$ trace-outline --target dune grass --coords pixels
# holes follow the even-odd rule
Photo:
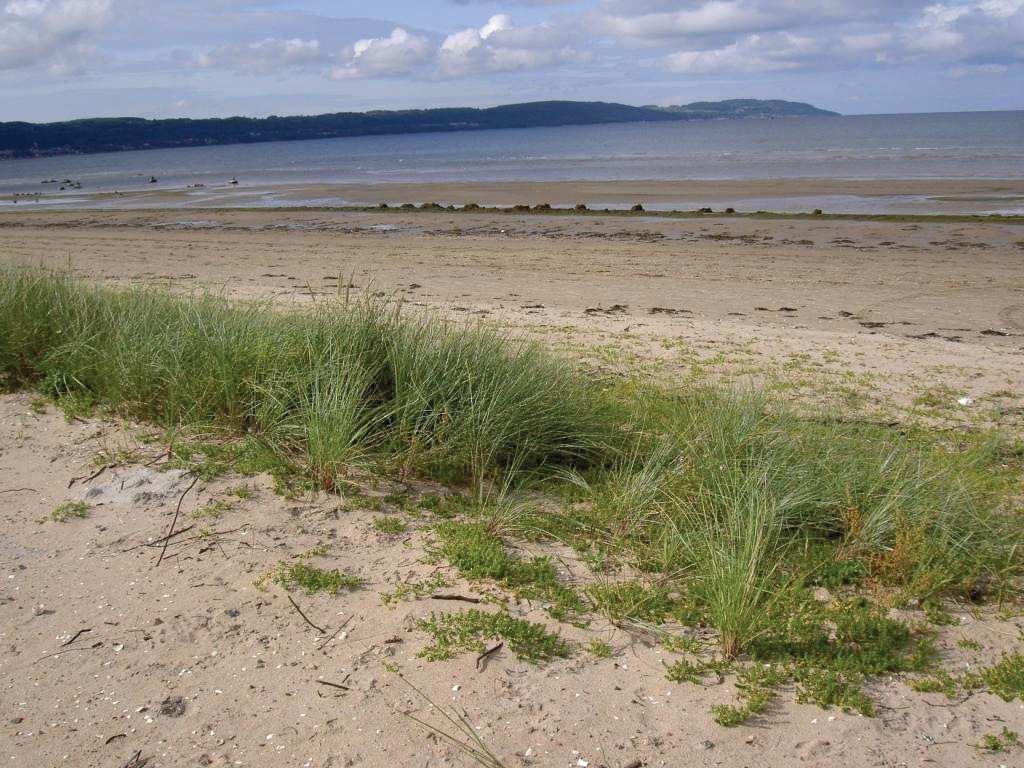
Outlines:
[[[508,464],[532,469],[547,464],[586,465],[606,449],[611,421],[603,392],[566,364],[527,342],[511,342],[493,331],[404,316],[382,304],[321,305],[308,312],[275,313],[262,304],[236,304],[208,295],[174,297],[155,289],[116,291],[79,284],[54,273],[8,269],[0,273],[0,376],[7,388],[35,387],[52,396],[82,398],[125,415],[167,426],[200,425],[253,436],[311,476],[318,487],[331,491],[344,473],[368,462],[391,461],[397,471],[423,474],[456,482],[481,482]]]
[[[10,389],[27,388],[173,428],[189,426],[247,439],[247,455],[272,456],[317,489],[339,490],[353,471],[425,477],[467,487],[474,502],[459,514],[471,519],[440,528],[440,546],[470,578],[488,578],[522,593],[549,596],[562,591],[549,564],[512,558],[500,540],[503,535],[546,536],[574,546],[611,575],[624,568],[656,585],[660,613],[706,622],[718,630],[725,657],[805,657],[832,676],[807,677],[807,685],[827,690],[846,670],[807,645],[820,642],[837,616],[816,606],[810,591],[819,584],[893,601],[958,595],[978,602],[1011,593],[1020,577],[1022,527],[1011,501],[1018,492],[1022,453],[997,436],[956,436],[798,417],[783,405],[757,395],[707,390],[668,392],[640,382],[599,380],[539,346],[488,328],[454,325],[432,316],[406,316],[382,303],[336,303],[289,311],[202,295],[176,297],[155,289],[109,290],[40,270],[0,270],[0,383]],[[623,622],[636,605],[639,621],[652,622],[652,602],[605,589],[589,592],[594,607]],[[879,647],[896,642],[880,624],[853,643]],[[850,674],[908,669],[908,661],[893,656],[885,665],[858,665]]]

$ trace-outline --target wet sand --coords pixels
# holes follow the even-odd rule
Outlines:
[[[84,190],[56,194],[45,188],[41,197],[20,197],[20,206],[68,205],[74,207],[232,207],[368,205],[437,202],[446,205],[478,204],[500,206],[550,204],[556,206],[572,206],[580,202],[592,207],[628,208],[638,202],[653,210],[733,207],[740,211],[810,211],[821,207],[824,211],[908,214],[1017,213],[1024,211],[1024,179],[923,179],[901,180],[805,179],[564,182],[473,182],[350,184],[249,184],[244,178],[238,186],[225,183],[195,189],[154,187],[140,182],[140,188],[115,193]],[[12,198],[3,196],[0,203],[11,207]]]

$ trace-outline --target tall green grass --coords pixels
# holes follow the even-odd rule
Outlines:
[[[1010,593],[1021,572],[1024,526],[1014,502],[1020,491],[1020,461],[997,434],[953,439],[932,433],[800,418],[784,407],[755,395],[696,390],[674,396],[640,390],[634,394],[632,420],[647,449],[636,449],[583,484],[587,491],[559,528],[563,536],[592,541],[623,554],[632,565],[654,573],[679,575],[707,620],[720,631],[724,652],[731,657],[777,625],[785,608],[810,599],[808,588],[817,584],[871,588],[897,599],[956,594],[979,600]]]
[[[4,268],[0,273],[0,383],[10,388],[33,387],[167,426],[202,425],[246,435],[329,491],[354,467],[470,484],[491,531],[545,531],[590,551],[595,549],[680,586],[702,617],[720,630],[724,652],[732,657],[777,630],[779,616],[807,601],[807,589],[816,584],[869,588],[922,598],[951,593],[982,599],[1008,590],[1019,576],[1024,525],[1010,502],[1019,491],[1019,461],[997,437],[969,439],[798,417],[785,407],[757,396],[705,390],[670,393],[633,381],[611,387],[537,346],[487,328],[454,325],[430,316],[405,316],[383,304],[338,302],[285,313],[259,303],[233,303],[210,295],[176,296],[150,289],[113,290],[82,284],[50,272]],[[525,502],[516,492],[528,483],[565,493],[573,501],[557,511]]]
[[[534,344],[509,339],[492,330],[447,324],[435,318],[406,317],[380,303],[324,304],[307,311],[275,312],[265,305],[232,303],[210,295],[176,297],[155,289],[112,290],[81,284],[50,272],[5,269],[0,274],[0,375],[7,387],[36,386],[55,396],[76,395],[136,418],[168,425],[211,425],[255,436],[310,473],[319,486],[330,490],[348,467],[370,459],[397,461],[401,469],[449,480],[482,482],[507,466],[586,465],[606,453],[613,420],[607,396],[564,361],[545,353]]]

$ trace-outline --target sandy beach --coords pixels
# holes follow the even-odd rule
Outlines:
[[[202,286],[234,296],[288,303],[370,292],[463,318],[482,318],[531,334],[602,366],[648,369],[670,381],[710,380],[773,387],[796,399],[882,417],[914,415],[948,424],[1021,426],[1024,415],[1019,398],[1024,390],[1024,226],[992,224],[727,219],[633,219],[407,212],[356,213],[276,210],[251,211],[53,212],[0,215],[0,251],[6,260],[71,268],[75,275],[117,283],[150,282],[187,290]]]
[[[180,473],[160,473],[161,447],[144,441],[145,426],[98,418],[66,420],[56,409],[19,394],[0,397],[1,564],[3,754],[10,764],[123,765],[138,753],[160,765],[433,766],[470,764],[455,746],[422,730],[407,714],[446,725],[399,677],[396,670],[438,704],[456,706],[506,766],[785,766],[1010,765],[1019,755],[990,755],[977,747],[985,734],[1021,723],[1021,705],[981,691],[952,702],[939,693],[914,693],[898,675],[870,684],[879,709],[874,718],[797,702],[791,685],[756,723],[726,730],[712,722],[708,707],[735,699],[725,679],[700,686],[666,682],[664,665],[676,659],[656,638],[599,619],[585,629],[555,624],[535,602],[515,605],[516,614],[551,626],[581,648],[595,639],[612,646],[610,659],[586,654],[536,667],[501,649],[482,665],[470,655],[432,664],[417,656],[427,643],[415,622],[449,605],[426,597],[383,605],[381,593],[443,573],[450,593],[483,598],[488,588],[463,581],[429,559],[430,520],[411,518],[407,532],[389,536],[374,528],[374,517],[401,513],[388,485],[367,485],[362,496],[276,496],[270,478],[223,477],[191,487]],[[641,374],[675,385],[715,384],[766,389],[813,413],[830,408],[845,418],[974,430],[997,425],[1016,435],[1024,434],[1024,227],[1006,224],[724,219],[637,219],[402,212],[275,211],[23,211],[0,214],[0,258],[5,263],[44,265],[113,285],[150,284],[185,292],[204,290],[286,306],[376,296],[466,322],[485,321],[541,340],[598,371]],[[951,606],[951,624],[936,629],[946,667],[963,671],[995,662],[1018,642],[1021,619],[969,606]],[[296,595],[307,621],[265,577],[279,562],[300,557],[360,574],[366,586],[342,597]],[[159,568],[160,539],[177,510],[196,523],[206,505],[232,496],[240,483],[250,488],[208,522],[214,532],[177,541]],[[524,554],[552,554],[568,584],[587,571],[579,555],[565,548],[529,544]],[[94,504],[90,518],[57,524],[47,518],[54,506],[71,500]],[[923,622],[925,612],[912,608],[894,615]],[[974,195],[998,188],[969,184]]]
[[[424,0],[358,4],[312,0],[0,0],[0,768],[1024,768],[1024,0],[863,3],[852,0]]]

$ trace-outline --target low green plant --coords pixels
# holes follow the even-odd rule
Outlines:
[[[549,612],[554,618],[568,620],[579,619],[586,609],[576,592],[559,582],[556,569],[549,558],[540,556],[524,560],[512,555],[506,548],[501,538],[490,532],[484,523],[447,521],[434,528],[438,539],[436,553],[453,565],[464,578],[471,580],[491,580],[512,591],[521,598],[542,600],[550,603]]]
[[[75,519],[84,519],[89,517],[90,512],[89,507],[85,502],[79,501],[72,501],[59,504],[50,514],[50,519],[56,522],[65,522]]]
[[[941,604],[934,600],[928,600],[921,606],[929,622],[937,626],[950,626],[959,623]]]
[[[799,684],[797,691],[797,701],[801,703],[813,703],[824,709],[835,706],[845,711],[853,711],[872,718],[875,714],[875,704],[861,689],[865,678],[857,672],[839,672],[832,670],[811,668],[796,671],[795,677]]]
[[[1004,654],[996,664],[981,671],[980,676],[981,680],[987,687],[989,691],[1008,702],[1017,699],[1024,701],[1024,654],[1017,652]]]
[[[401,582],[395,585],[394,590],[381,593],[381,599],[384,604],[391,605],[401,601],[421,599],[440,589],[450,586],[450,582],[440,573],[434,573],[428,578],[418,581],[413,580]]]
[[[586,651],[596,658],[603,659],[612,658],[614,650],[610,644],[595,638],[589,641],[585,648]]]
[[[686,653],[696,655],[700,653],[704,650],[704,644],[696,638],[687,635],[665,634],[660,639],[661,645],[667,650],[674,653]]]
[[[231,487],[228,491],[229,494],[242,501],[248,500],[252,498],[254,494],[252,487],[244,483]]]
[[[714,675],[721,681],[726,673],[731,671],[734,667],[734,663],[725,659],[702,660],[692,661],[688,659],[680,659],[666,666],[666,677],[670,682],[699,684],[710,675]]]
[[[736,686],[742,705],[718,705],[711,707],[712,718],[716,723],[725,727],[733,727],[746,723],[751,717],[764,713],[776,695],[776,688],[790,677],[786,670],[769,666],[755,665],[744,667],[739,671]]]
[[[923,693],[942,693],[952,700],[956,696],[958,689],[958,682],[948,672],[942,671],[938,671],[933,674],[926,676],[914,678],[908,682],[909,687],[915,691]]]
[[[595,610],[614,623],[619,624],[627,620],[633,620],[655,625],[663,623],[678,606],[671,598],[668,588],[647,586],[636,581],[597,583],[586,588],[586,594],[592,603]]]
[[[994,733],[983,735],[978,747],[983,750],[997,753],[1007,751],[1021,745],[1020,735],[1004,726],[999,734]]]
[[[398,535],[404,533],[408,530],[408,526],[404,521],[399,518],[391,516],[392,517],[380,517],[374,518],[372,524],[375,530],[381,533],[389,535]]]
[[[216,519],[220,517],[225,511],[230,510],[232,506],[231,502],[224,500],[213,500],[204,505],[193,510],[190,514],[191,517],[198,519],[209,518]]]
[[[556,634],[550,632],[542,625],[513,617],[504,611],[492,613],[474,609],[461,613],[435,614],[418,622],[417,627],[433,637],[433,643],[419,653],[421,657],[433,661],[450,659],[462,652],[482,653],[485,649],[485,640],[498,637],[519,659],[537,663],[570,656],[570,646]]]
[[[273,574],[273,581],[287,589],[294,586],[302,588],[309,594],[325,592],[335,596],[342,591],[356,589],[364,585],[365,580],[358,576],[346,573],[336,569],[332,570],[327,570],[315,567],[302,562],[288,564],[280,564]]]

